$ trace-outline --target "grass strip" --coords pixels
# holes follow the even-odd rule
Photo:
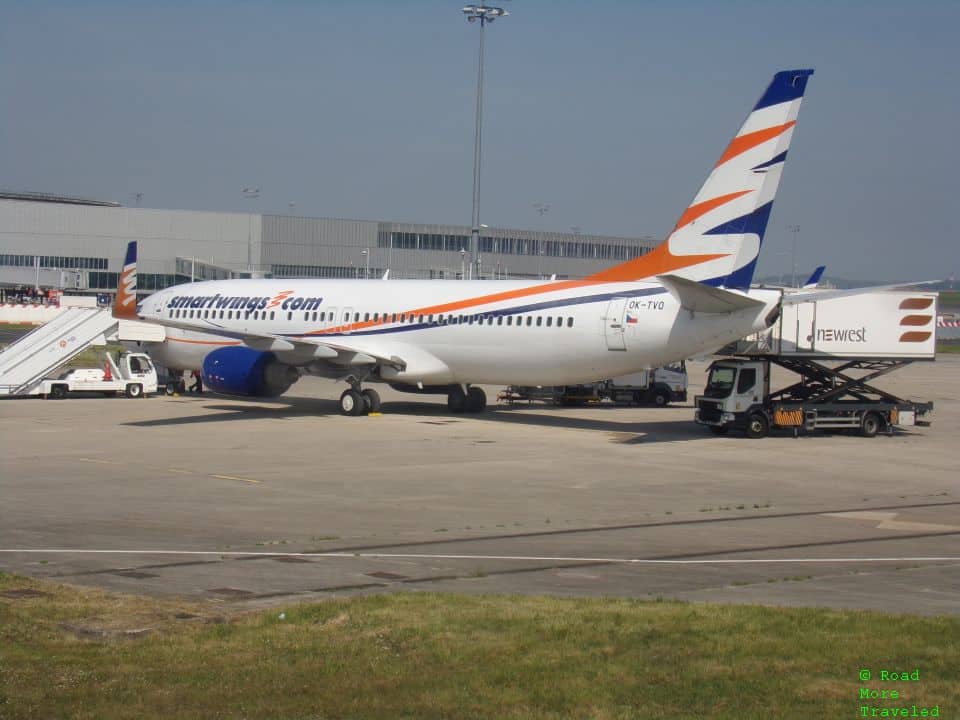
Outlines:
[[[0,574],[0,717],[7,719],[50,717],[91,718],[636,718],[860,717],[860,687],[899,689],[906,702],[868,701],[875,706],[940,705],[942,717],[960,711],[960,684],[955,681],[960,659],[960,619],[861,612],[600,599],[401,593],[342,599],[220,618],[217,605],[127,596]],[[862,668],[921,671],[919,683],[860,683],[857,672]]]

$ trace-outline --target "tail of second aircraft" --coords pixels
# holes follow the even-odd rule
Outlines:
[[[137,319],[137,301],[136,297],[137,287],[137,241],[132,241],[128,243],[123,267],[118,279],[118,286],[112,314],[115,318]]]
[[[589,279],[603,281],[631,281],[669,274],[718,286],[737,289],[749,288],[808,78],[814,71],[809,69],[778,72],[720,158],[691,204],[683,213],[668,238],[650,253],[593,275]]]

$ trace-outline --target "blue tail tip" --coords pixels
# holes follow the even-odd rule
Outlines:
[[[124,264],[124,267],[128,266],[136,262],[137,258],[137,241],[132,241],[128,243]]]
[[[797,69],[777,72],[764,94],[753,109],[756,110],[794,100],[803,97],[808,78],[814,73],[814,69]]]

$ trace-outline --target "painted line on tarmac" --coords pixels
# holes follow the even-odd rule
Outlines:
[[[960,556],[930,556],[815,558],[711,559],[661,559],[537,556],[439,554],[351,553],[244,552],[236,551],[213,551],[74,549],[65,548],[55,549],[0,549],[0,553],[9,554],[23,553],[36,554],[103,554],[247,557],[359,558],[376,559],[421,559],[531,561],[664,565],[765,564],[788,563],[872,563],[895,562],[960,562]]]
[[[238,481],[244,482],[252,484],[263,484],[258,480],[234,476],[221,474],[209,474],[208,476],[212,478],[229,480]]]
[[[118,465],[121,463],[117,461],[89,458],[84,458],[82,457],[77,459],[80,461],[97,464],[112,465]]]

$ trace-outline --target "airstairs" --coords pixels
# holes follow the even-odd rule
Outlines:
[[[109,309],[75,307],[65,310],[52,320],[34,330],[0,352],[0,396],[12,396],[28,394],[29,390],[55,370],[69,361],[90,345],[106,345],[107,337],[117,331],[118,322]]]

